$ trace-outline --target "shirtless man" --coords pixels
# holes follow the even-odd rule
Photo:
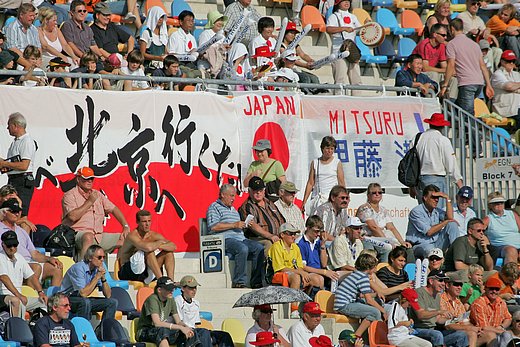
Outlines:
[[[174,252],[176,249],[176,245],[157,232],[151,231],[152,218],[150,212],[146,210],[141,210],[136,213],[137,228],[131,231],[125,239],[123,244],[118,253],[118,261],[121,266],[118,274],[120,279],[125,280],[143,281],[147,284],[151,282],[154,278],[159,278],[163,276],[162,271],[164,265],[167,276],[173,279],[175,266]]]

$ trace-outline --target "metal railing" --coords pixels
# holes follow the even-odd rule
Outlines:
[[[169,84],[169,90],[172,90],[176,84],[194,84],[200,86],[201,90],[205,90],[209,85],[226,86],[242,86],[258,90],[269,86],[281,88],[293,88],[298,91],[302,88],[340,90],[343,95],[348,90],[356,90],[380,92],[400,92],[409,94],[420,92],[415,88],[389,86],[333,84],[323,83],[318,84],[308,83],[288,83],[259,81],[239,80],[206,79],[198,78],[165,77],[145,76],[131,76],[107,74],[98,74],[76,73],[67,72],[63,73],[34,71],[32,76],[52,78],[57,77],[79,79],[78,88],[81,88],[84,79],[107,80],[123,80],[146,81],[152,84]],[[9,70],[0,70],[0,75],[9,76],[21,76],[27,74],[27,71]],[[225,94],[227,90],[218,90]]]
[[[474,188],[474,199],[473,206],[478,215],[484,216],[487,212],[487,207],[486,203],[488,194],[495,191],[501,192],[506,199],[516,200],[519,193],[519,188],[517,184],[518,177],[515,176],[510,179],[493,181],[494,182],[478,182],[476,168],[476,158],[485,158],[489,160],[495,158],[516,156],[520,155],[520,146],[511,139],[506,132],[501,133],[478,118],[459,107],[449,100],[444,100],[443,105],[443,111],[445,115],[451,122],[451,126],[445,129],[445,135],[449,137],[455,150],[465,184]],[[455,196],[456,192],[456,185],[450,185],[451,189],[451,196]]]

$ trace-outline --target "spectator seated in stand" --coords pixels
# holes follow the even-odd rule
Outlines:
[[[120,71],[122,75],[133,76],[145,77],[143,65],[145,59],[143,55],[140,50],[134,49],[128,54],[127,59],[128,65],[125,67],[121,67]],[[152,89],[147,81],[137,80],[129,80],[124,82],[124,89],[125,91],[129,90],[134,91]]]
[[[317,302],[308,302],[303,305],[302,312],[302,318],[290,327],[287,335],[292,347],[309,347],[309,339],[312,337],[318,337],[325,334],[324,328],[321,324],[322,319],[321,314],[324,313]]]
[[[23,55],[24,59],[28,61],[31,65],[30,67],[25,69],[29,72],[24,76],[20,76],[20,82],[25,86],[41,86],[46,84],[47,80],[42,75],[41,77],[33,76],[33,72],[43,72],[42,65],[42,61],[41,50],[35,46],[29,45],[24,49]],[[24,66],[18,65],[18,70],[22,71]]]
[[[79,67],[70,71],[73,73],[81,73],[98,74],[101,70],[97,63],[97,56],[89,50],[81,57]],[[82,79],[82,89],[95,89],[95,85],[100,83],[91,77],[87,79]],[[78,88],[79,79],[74,79],[72,90]],[[111,82],[107,80],[102,80],[103,85],[105,82],[109,83]]]
[[[29,45],[34,46],[41,50],[41,44],[39,38],[38,30],[33,24],[36,17],[36,8],[30,3],[23,3],[18,9],[17,19],[4,28],[4,31],[6,39],[4,43],[4,48],[13,52],[17,55],[15,60],[28,69],[31,65],[25,60],[19,60],[19,58],[23,56],[24,49]]]
[[[50,72],[63,73],[67,72],[66,68],[70,67],[70,63],[64,61],[59,57],[51,59],[48,66],[48,71]],[[54,77],[49,79],[49,84],[50,86],[62,88],[72,88],[72,81],[70,77]]]
[[[133,36],[123,29],[123,26],[112,23],[110,17],[112,13],[109,6],[110,2],[98,2],[94,8],[94,15],[95,19],[94,23],[91,27],[94,35],[94,39],[99,49],[105,58],[107,58],[114,53],[123,53],[132,51],[135,45],[135,41]],[[118,47],[119,44],[124,44],[124,49],[120,51]]]
[[[401,291],[411,287],[412,283],[409,279],[408,275],[404,269],[406,262],[407,253],[405,248],[401,246],[398,246],[389,253],[389,265],[378,270],[376,274],[377,278],[388,288],[396,288],[396,292],[385,295],[386,300],[390,301],[398,297]]]
[[[456,237],[465,236],[467,233],[467,229],[468,223],[471,219],[476,218],[476,214],[474,210],[470,207],[473,201],[473,189],[468,186],[463,186],[458,190],[456,197],[455,205],[453,206],[454,214],[454,218],[458,225],[459,231]],[[452,244],[454,240],[450,240]]]
[[[459,295],[460,299],[464,304],[466,311],[469,311],[470,306],[475,300],[481,296],[485,289],[484,284],[483,278],[484,268],[477,264],[471,264],[468,269],[468,274],[469,282],[465,282]]]
[[[327,249],[325,244],[327,236],[323,229],[323,223],[317,215],[313,215],[308,218],[306,222],[306,226],[304,234],[298,242],[298,246],[300,250],[304,264],[303,269],[309,273],[314,273],[320,275],[320,288],[323,288],[326,281],[339,281],[339,273],[335,271],[327,269],[328,259]]]
[[[94,34],[90,26],[85,23],[87,12],[86,4],[81,0],[73,0],[70,4],[70,8],[71,18],[62,24],[61,30],[65,39],[77,57],[81,58],[86,52],[90,50],[100,59],[104,59],[108,58],[108,54],[104,54],[97,45],[94,38]]]
[[[423,71],[423,58],[418,54],[413,54],[408,57],[405,68],[397,72],[395,83],[396,87],[418,88],[422,97],[431,97],[438,92],[438,84],[421,71]],[[410,94],[416,96],[415,92]]]
[[[301,210],[294,202],[296,193],[299,191],[296,187],[294,183],[287,181],[281,184],[278,193],[279,199],[274,203],[287,222],[291,223],[293,225],[302,233],[305,231],[305,222],[302,215]]]
[[[253,76],[252,68],[249,62],[249,54],[245,45],[241,43],[233,44],[227,55],[227,58],[222,68],[218,78],[222,79],[239,80],[243,81],[247,80],[251,80]],[[237,86],[230,85],[227,89],[239,91],[244,91],[245,87],[242,85],[235,85]]]
[[[330,191],[328,201],[318,207],[316,213],[322,220],[324,225],[324,229],[329,235],[328,241],[334,240],[334,238],[343,233],[345,228],[350,224],[351,218],[348,214],[348,207],[350,199],[350,192],[344,187],[340,185],[335,185]]]
[[[199,301],[195,299],[197,292],[197,287],[200,285],[194,277],[190,275],[186,275],[180,280],[181,294],[174,298],[176,304],[179,317],[187,326],[194,330],[200,341],[203,346],[208,346],[217,345],[220,347],[234,347],[230,333],[216,330],[210,330],[203,328],[197,328],[196,326],[201,323],[200,314],[200,305]]]
[[[421,56],[423,60],[423,65],[422,72],[432,80],[436,82],[438,86],[444,83],[444,78],[447,66],[446,47],[445,43],[448,33],[448,29],[446,25],[437,23],[437,24],[432,25],[429,36],[425,36],[425,38],[416,45],[411,54],[417,54]],[[457,98],[457,82],[456,78],[451,78],[448,84],[449,97],[453,99]]]
[[[513,262],[504,264],[498,273],[497,271],[487,279],[496,279],[500,285],[499,287],[499,295],[507,304],[510,312],[518,311],[518,307],[516,304],[515,298],[517,291],[518,286],[518,282],[520,275],[520,270],[518,267],[516,262]]]
[[[189,78],[198,78],[203,77],[201,71],[197,69],[196,61],[198,57],[197,48],[197,43],[195,38],[191,33],[194,27],[194,14],[190,11],[185,10],[180,13],[178,17],[180,22],[180,28],[171,34],[168,41],[168,53],[176,55],[179,59],[183,73]]]
[[[139,49],[144,56],[145,60],[144,65],[145,69],[152,71],[158,68],[163,68],[163,59],[167,56],[168,34],[168,29],[166,23],[167,15],[161,7],[157,6],[154,6],[149,9],[147,17],[140,32],[140,36],[138,41],[139,45]]]
[[[370,286],[370,277],[376,272],[377,259],[369,254],[361,254],[355,264],[355,271],[341,281],[335,293],[334,310],[347,316],[362,319],[361,323],[355,332],[356,337],[361,337],[373,321],[386,320],[387,314],[384,309],[374,298],[374,294]],[[361,302],[357,300],[360,297],[365,300]]]
[[[182,70],[181,72],[179,61],[175,55],[170,54],[164,57],[163,64],[163,68],[158,68],[153,71],[152,76],[157,77],[183,77]],[[166,90],[170,90],[170,82],[158,82],[160,83],[155,83],[154,87],[159,88]],[[179,83],[173,83],[173,90],[179,91]]]
[[[226,59],[227,53],[231,46],[227,44],[223,44],[224,38],[224,33],[223,28],[227,22],[228,18],[222,15],[218,10],[208,12],[207,17],[208,21],[204,28],[206,29],[199,35],[198,47],[200,47],[210,40],[216,35],[222,35],[221,39],[211,45],[198,59],[197,64],[198,69],[205,70],[213,78],[217,77],[220,73]]]
[[[262,333],[268,332],[272,334],[276,334],[280,341],[280,347],[290,347],[291,345],[289,342],[287,335],[283,327],[274,323],[273,318],[273,310],[269,304],[265,304],[263,305],[256,305],[253,309],[252,316],[254,323],[252,327],[247,330],[246,336],[245,347],[251,347],[255,345],[252,343],[257,335],[257,334]]]
[[[487,201],[489,212],[483,219],[486,230],[486,234],[491,244],[489,248],[491,255],[493,259],[504,258],[504,264],[512,262],[516,263],[519,257],[520,243],[520,218],[516,212],[512,210],[505,210],[505,204],[506,200],[500,192],[493,192],[488,195]]]
[[[257,48],[265,46],[269,48],[265,51],[273,52],[275,48],[276,44],[276,39],[273,38],[274,24],[274,20],[270,17],[263,17],[259,19],[257,28],[259,34],[252,41],[249,47],[249,52],[251,56],[255,55]],[[258,68],[264,65],[267,65],[271,67],[271,71],[276,70],[276,66],[274,66],[274,60],[275,56],[270,57],[260,57],[256,58],[256,67]]]
[[[516,18],[516,7],[510,3],[505,3],[499,10],[497,14],[492,17],[486,24],[492,35],[499,38],[499,42],[501,43],[501,47],[505,50],[512,50],[517,58],[516,63],[518,66],[520,62],[518,58],[520,55],[520,44],[519,37],[520,23]]]
[[[20,207],[23,207],[22,202],[17,192],[16,188],[9,184],[6,184],[0,188],[0,206],[4,202],[8,200],[13,198],[18,201]],[[28,233],[35,232],[37,228],[35,224],[28,220],[27,216],[21,216],[16,222],[16,224],[24,229]],[[0,222],[4,217],[0,212]]]
[[[430,37],[429,33],[432,31],[432,26],[436,24],[440,24],[446,27],[449,25],[451,14],[451,4],[450,0],[440,0],[435,3],[434,12],[433,14],[429,16],[426,20],[425,27],[423,32],[424,38]],[[448,32],[448,39],[451,38],[451,34]]]
[[[364,248],[361,238],[361,234],[364,224],[357,217],[349,218],[350,221],[344,230],[335,238],[331,244],[328,252],[329,256],[329,260],[328,269],[336,271],[344,271],[339,275],[344,275],[355,270],[355,263]],[[322,233],[328,234],[325,229]]]
[[[279,275],[285,274],[288,279],[288,284],[290,288],[297,289],[303,288],[307,293],[311,293],[313,287],[323,289],[323,278],[316,273],[309,273],[304,270],[301,253],[299,248],[295,241],[300,232],[295,226],[290,223],[285,223],[280,226],[279,232],[280,240],[273,243],[269,250],[269,257],[272,262],[272,266],[274,273],[273,279]],[[291,304],[291,318],[299,318],[298,303]]]
[[[520,74],[517,70],[515,72],[517,57],[514,52],[510,50],[505,50],[501,56],[500,62],[500,66],[491,76],[491,83],[495,91],[492,106],[493,111],[504,117],[512,118],[516,121],[515,125],[516,129],[520,128]]]
[[[248,17],[249,20],[246,20],[243,25],[247,27],[246,32],[241,42],[240,43],[244,44],[247,48],[250,43],[257,34],[257,24],[261,16],[257,9],[252,5],[250,0],[240,0],[233,2],[228,6],[227,6],[224,13],[228,20],[224,27],[224,32],[229,32],[235,25],[240,19],[245,9],[247,9],[250,13]]]

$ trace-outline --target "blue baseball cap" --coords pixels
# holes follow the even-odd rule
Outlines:
[[[474,194],[473,190],[471,187],[467,186],[464,186],[460,188],[457,194],[460,197],[468,198],[469,199],[473,198]]]

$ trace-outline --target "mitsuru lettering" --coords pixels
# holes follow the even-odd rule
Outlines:
[[[331,134],[347,134],[349,124],[355,126],[355,133],[360,134],[362,133],[368,135],[374,134],[379,135],[404,135],[403,124],[403,116],[401,112],[379,111],[357,110],[351,109],[353,110],[329,110],[329,125]],[[350,123],[353,117],[354,123]]]

